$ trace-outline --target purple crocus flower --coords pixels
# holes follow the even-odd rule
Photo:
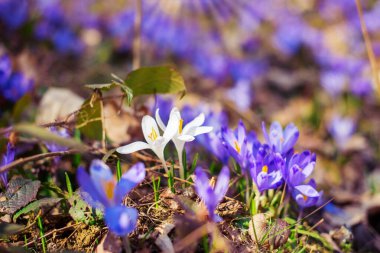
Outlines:
[[[205,204],[209,214],[209,218],[215,222],[219,222],[223,219],[215,213],[215,210],[220,202],[221,202],[226,193],[228,189],[230,177],[229,167],[224,166],[220,173],[217,181],[214,188],[210,184],[209,178],[208,177],[201,167],[197,167],[195,173],[196,177],[195,184],[195,189],[198,195]]]
[[[293,148],[298,139],[299,135],[299,131],[297,127],[292,123],[287,125],[284,130],[279,122],[273,122],[270,127],[268,135],[265,124],[263,121],[262,126],[262,130],[267,144],[271,146],[275,152],[279,153],[285,157],[293,152]]]
[[[23,73],[19,72],[13,72],[8,80],[2,88],[1,86],[3,93],[2,91],[4,97],[10,101],[16,102],[18,100],[27,92],[32,88],[33,84],[33,80],[27,77]]]
[[[282,184],[283,180],[281,171],[283,170],[284,165],[285,161],[279,153],[274,153],[272,149],[266,144],[264,144],[259,146],[257,151],[255,157],[254,161],[250,169],[250,173],[252,178],[256,185],[259,191],[262,192],[269,189],[276,189]]]
[[[289,159],[284,167],[283,173],[283,177],[287,183],[288,187],[294,187],[303,183],[310,176],[314,169],[316,161],[316,155],[309,151],[305,151],[301,153],[295,154]]]
[[[0,163],[0,167],[4,166],[10,163],[14,160],[15,154],[15,149],[11,143],[8,143],[7,148],[5,154],[3,154]],[[6,188],[8,184],[8,171],[4,171],[6,172],[0,173],[0,183],[3,188]]]
[[[10,58],[7,54],[5,54],[0,57],[0,90],[5,85],[11,75],[12,69],[12,64]]]
[[[127,172],[123,174],[119,182],[118,182],[108,166],[100,160],[95,160],[91,163],[89,175],[83,168],[79,167],[77,174],[77,179],[81,188],[83,197],[92,207],[104,209],[105,217],[105,222],[109,229],[117,235],[122,236],[132,232],[136,226],[138,215],[138,211],[134,208],[126,207],[122,205],[123,198],[136,186],[145,179],[145,167],[143,163],[138,163],[131,167]]]
[[[253,143],[256,139],[255,133],[251,132],[247,134],[246,129],[243,122],[239,120],[238,128],[233,131],[226,127],[222,127],[221,135],[223,142],[229,153],[235,160],[240,166],[243,172],[246,172],[251,165],[250,161],[251,161],[252,152],[251,148]]]
[[[337,115],[335,116],[334,116],[328,128],[330,133],[333,137],[338,147],[342,149],[347,143],[353,134],[355,130],[355,123],[352,118],[346,117],[342,117],[338,115]]]
[[[67,147],[59,145],[53,142],[46,142],[45,144],[47,148],[50,152],[56,152],[63,151],[67,150]],[[70,136],[66,128],[49,127],[51,128],[49,130],[53,133],[61,137],[65,138],[69,138]]]
[[[313,206],[318,205],[321,199],[323,192],[318,192],[316,189],[316,184],[314,180],[310,180],[308,184],[300,185],[294,187],[294,191],[292,193],[293,198],[295,199],[297,203],[301,208],[305,208]]]

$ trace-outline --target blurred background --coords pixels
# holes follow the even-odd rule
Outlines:
[[[171,65],[184,77],[189,94],[181,100],[177,97],[158,97],[148,103],[135,102],[134,107],[152,109],[156,103],[173,103],[214,114],[215,126],[226,124],[235,125],[240,117],[252,129],[260,132],[261,122],[279,121],[283,124],[294,122],[301,131],[299,147],[309,149],[318,154],[315,176],[327,199],[334,198],[326,213],[326,231],[341,224],[351,226],[358,242],[366,244],[369,238],[379,238],[380,226],[380,162],[380,118],[377,69],[380,57],[380,1],[361,1],[362,16],[370,43],[366,48],[356,2],[352,0],[269,0],[263,1],[241,0],[110,0],[106,1],[92,0],[73,1],[69,0],[0,0],[0,124],[4,127],[16,122],[15,108],[26,100],[38,107],[49,87],[61,87],[71,91],[79,97],[88,96],[92,91],[84,88],[84,84],[109,82],[111,72],[122,78],[136,66]],[[28,119],[35,120],[41,110],[28,108]],[[124,127],[121,133],[115,133],[115,140],[126,132]],[[118,116],[121,124],[125,119]]]

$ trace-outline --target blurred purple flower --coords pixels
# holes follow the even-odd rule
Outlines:
[[[282,156],[287,157],[288,155],[293,153],[293,148],[298,139],[299,135],[299,131],[297,127],[292,123],[287,125],[284,130],[279,122],[273,122],[270,127],[268,135],[265,124],[263,121],[262,126],[262,130],[266,141],[269,146],[273,148],[274,152],[280,153]]]
[[[0,21],[4,22],[10,30],[13,30],[18,28],[27,20],[28,14],[28,5],[29,1],[27,0],[16,0],[18,1],[10,0],[3,0],[1,1],[0,2]]]
[[[225,165],[220,172],[219,176],[214,188],[210,184],[209,178],[208,177],[201,167],[197,167],[195,173],[196,177],[195,184],[195,189],[197,193],[200,198],[205,204],[209,214],[209,218],[215,222],[218,222],[222,221],[221,217],[215,214],[215,210],[224,197],[227,192],[229,184],[230,176],[229,168]]]
[[[239,110],[243,110],[244,111],[250,108],[252,96],[251,87],[251,83],[249,80],[245,79],[241,79],[236,82],[236,83],[234,87],[230,89],[226,92],[229,99],[235,103]],[[235,99],[238,98],[240,99]]]
[[[1,88],[2,92],[3,97],[10,101],[15,102],[21,98],[23,96],[29,91],[30,91],[33,86],[34,81],[26,76],[26,75],[20,72],[13,72],[8,80],[2,87],[0,85],[0,90]]]
[[[105,216],[105,221],[110,230],[117,235],[122,236],[128,234],[133,231],[136,226],[138,214],[136,209],[123,206],[122,203],[124,197],[145,178],[145,167],[143,163],[138,163],[131,167],[127,172],[123,174],[119,182],[118,182],[108,166],[100,160],[95,160],[91,163],[89,175],[81,166],[78,170],[77,175],[77,179],[82,191],[83,198],[92,206],[96,208],[104,208]]]
[[[262,192],[269,189],[275,189],[279,187],[283,182],[282,173],[283,167],[285,162],[279,153],[274,153],[272,149],[266,143],[257,148],[257,152],[255,157],[253,160],[253,164],[250,169],[250,173],[252,178],[256,185],[259,191]]]
[[[67,147],[59,145],[53,142],[46,142],[45,144],[47,148],[50,152],[55,152],[64,151],[68,149]],[[51,128],[49,130],[53,133],[61,137],[65,138],[69,138],[70,136],[66,128],[49,127]]]
[[[7,54],[3,54],[5,55],[0,56],[0,89],[5,86],[6,83],[11,75],[12,71],[12,64],[10,58]]]
[[[337,115],[335,116],[334,116],[328,127],[328,129],[330,133],[334,139],[336,144],[339,148],[344,148],[344,147],[351,137],[355,131],[355,123],[353,119],[349,117],[342,117],[338,115]]]
[[[326,71],[322,72],[320,76],[321,80],[321,84],[327,93],[334,97],[340,95],[342,92],[345,86],[348,79],[347,75],[345,73],[338,71],[328,70],[330,71]]]
[[[15,149],[11,143],[8,143],[7,147],[6,152],[2,155],[0,163],[0,167],[4,166],[10,163],[14,160],[15,156]],[[4,171],[6,172],[0,173],[0,185],[4,188],[6,188],[8,184],[8,171]]]

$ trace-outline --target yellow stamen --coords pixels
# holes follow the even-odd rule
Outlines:
[[[238,153],[240,154],[241,150],[241,148],[238,142],[235,140],[234,143],[235,148]]]
[[[180,119],[179,124],[179,131],[178,129],[179,134],[181,134],[183,129],[183,119]]]
[[[105,192],[107,198],[111,200],[114,196],[115,182],[114,180],[110,180],[105,182],[104,181],[103,185]]]
[[[282,143],[284,142],[284,138],[282,136],[280,139],[281,144]]]
[[[304,202],[305,201],[307,201],[308,197],[309,196],[303,195]]]
[[[156,140],[158,136],[157,133],[153,127],[152,126],[152,131],[148,137],[153,141],[155,141]]]
[[[268,173],[268,166],[266,165],[265,164],[262,168],[262,172],[267,173]]]

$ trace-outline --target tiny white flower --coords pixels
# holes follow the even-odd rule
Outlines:
[[[162,136],[161,136],[156,122],[153,117],[147,115],[142,118],[142,122],[141,124],[144,137],[146,142],[139,141],[120,147],[116,149],[117,152],[123,154],[129,154],[140,150],[147,149],[151,149],[155,153],[162,163],[167,173],[169,172],[167,168],[166,163],[164,156],[164,151],[165,147],[169,141],[173,138],[177,131],[179,123],[177,117],[170,117],[169,119],[168,126],[165,130]]]
[[[172,139],[177,151],[178,155],[179,163],[181,168],[180,173],[180,177],[184,179],[184,170],[183,166],[182,155],[185,143],[195,140],[195,136],[202,134],[211,132],[214,127],[208,126],[202,126],[205,120],[204,114],[202,113],[195,118],[185,126],[183,128],[183,120],[181,117],[180,111],[176,108],[172,108],[167,128],[161,118],[159,114],[159,109],[156,110],[156,120],[159,126],[162,130],[166,132],[169,126],[171,118],[175,118],[177,123],[178,123],[176,132]]]

